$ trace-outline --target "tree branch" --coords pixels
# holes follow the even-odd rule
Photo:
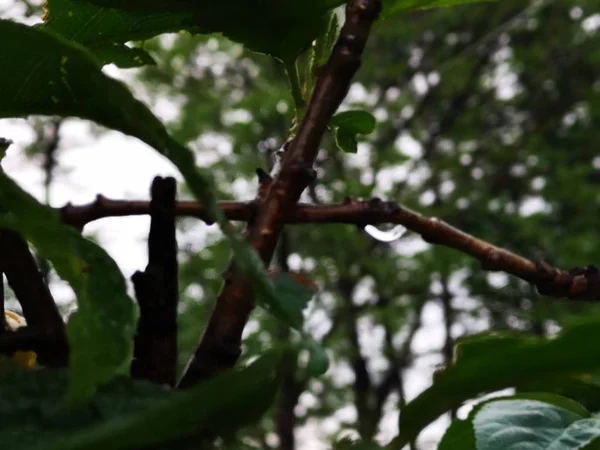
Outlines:
[[[380,0],[351,0],[347,6],[345,23],[329,59],[318,75],[314,90],[296,135],[283,156],[281,169],[271,184],[264,201],[259,201],[256,222],[248,226],[248,240],[267,266],[270,262],[285,221],[284,217],[294,209],[302,193],[315,175],[313,164],[318,152],[321,140],[330,119],[347,93],[352,78],[360,65],[360,58],[369,34],[371,26],[381,8]],[[254,306],[250,282],[231,264],[225,278],[225,285],[218,299],[204,336],[182,382],[187,385],[205,378],[234,364],[241,350],[241,336],[249,315]]]
[[[564,270],[552,267],[545,263],[532,261],[509,251],[497,247],[459,230],[436,218],[428,218],[392,202],[386,202],[376,198],[368,201],[348,199],[343,204],[323,205],[298,204],[294,209],[287,210],[280,220],[288,224],[331,223],[353,224],[362,227],[368,224],[381,224],[386,223],[403,225],[409,230],[421,235],[427,242],[452,248],[477,259],[482,262],[484,269],[492,271],[503,271],[518,277],[535,285],[542,295],[559,298],[564,297],[575,299],[600,299],[600,276],[594,267],[576,268],[568,272]],[[62,218],[66,223],[79,226],[104,217],[149,214],[149,203],[141,201],[125,201],[109,200],[99,195],[95,203],[79,206],[68,205],[58,210]],[[234,202],[221,202],[221,206],[230,220],[249,221],[255,214],[257,203],[253,201],[240,203]],[[203,220],[207,219],[206,209],[195,202],[179,202],[175,208],[175,215],[198,217]]]
[[[146,379],[157,383],[174,385],[176,380],[177,352],[178,263],[177,258],[177,244],[175,230],[175,214],[176,182],[174,178],[166,178],[156,177],[152,182],[150,209],[151,223],[148,241],[149,262],[144,272],[137,271],[132,278],[140,311],[140,315],[135,342],[134,358],[131,368],[131,373],[134,378]]]
[[[0,271],[5,273],[9,283],[21,305],[29,329],[39,334],[52,337],[51,341],[56,344],[55,348],[44,347],[38,354],[39,361],[46,366],[57,367],[66,366],[68,361],[68,350],[64,323],[48,287],[45,283],[26,241],[16,232],[5,229],[0,229]]]
[[[35,351],[38,356],[38,360],[40,354],[52,352],[57,345],[66,346],[66,341],[60,341],[54,335],[50,335],[33,330],[30,326],[21,327],[14,331],[6,331],[0,334],[0,354],[10,355],[18,351]]]

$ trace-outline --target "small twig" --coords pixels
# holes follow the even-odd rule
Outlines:
[[[57,345],[53,348],[45,347],[38,354],[39,362],[47,366],[54,367],[66,366],[68,361],[68,350],[64,323],[48,287],[45,283],[33,256],[25,240],[17,233],[10,230],[0,229],[0,272],[4,272],[13,291],[22,308],[29,329],[42,335],[51,336],[51,341]]]
[[[452,306],[452,294],[450,291],[448,283],[448,278],[446,274],[442,274],[442,278],[441,282],[442,286],[442,292],[441,297],[444,317],[445,339],[442,351],[445,366],[449,366],[452,362],[454,354],[454,341],[452,337],[451,331],[454,320],[454,312]],[[456,418],[457,408],[452,408],[449,412],[451,421]]]
[[[175,230],[175,214],[176,182],[174,178],[166,178],[156,177],[152,182],[150,207],[151,223],[148,244],[149,262],[144,272],[137,271],[132,277],[140,312],[131,372],[133,377],[164,384],[174,385],[176,380],[177,354],[177,326],[178,280],[177,246]]]

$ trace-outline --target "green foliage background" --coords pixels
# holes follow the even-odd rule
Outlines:
[[[429,216],[436,216],[475,236],[534,259],[543,259],[564,269],[600,261],[596,219],[600,165],[596,127],[600,116],[600,35],[598,29],[600,6],[593,0],[506,1],[424,10],[398,15],[378,24],[369,42],[363,64],[343,108],[368,110],[378,119],[376,132],[360,139],[356,155],[339,152],[331,135],[324,141],[318,163],[318,179],[306,194],[306,200],[317,203],[341,202],[346,196],[391,199]],[[355,227],[342,225],[288,226],[277,259],[278,266],[307,272],[323,289],[310,308],[306,330],[327,347],[332,367],[325,377],[310,381],[303,369],[288,361],[284,374],[285,393],[259,425],[246,430],[244,444],[252,448],[280,448],[275,442],[282,439],[280,420],[285,411],[295,410],[296,426],[323,430],[323,442],[334,442],[348,430],[366,440],[374,438],[408,396],[415,396],[414,374],[430,379],[436,364],[450,363],[455,339],[487,329],[517,331],[537,336],[550,335],[575,316],[597,314],[592,306],[541,298],[532,287],[515,278],[484,272],[475,261],[457,252],[425,244],[411,233],[391,245],[375,242]],[[193,146],[209,134],[230,145],[231,152],[206,151],[206,169],[212,173],[222,199],[236,198],[233,187],[247,182],[247,200],[254,195],[256,167],[269,168],[292,123],[293,103],[282,65],[264,55],[253,53],[220,36],[193,35],[184,32],[135,44],[149,54],[157,65],[136,70],[136,81],[155,104],[166,97],[179,105],[178,115],[166,125],[175,140]],[[207,244],[200,252],[182,248],[180,337],[183,367],[222,283],[219,275],[229,260],[229,244],[213,232]],[[262,310],[255,312],[248,328],[243,358],[248,359],[278,340],[294,338]],[[431,351],[417,352],[413,340],[427,341],[425,323],[432,312],[441,317],[435,326],[445,329]],[[193,220],[180,220],[181,231],[192,240]],[[342,408],[352,411],[348,419],[338,413]],[[419,448],[431,448],[431,443],[421,442]],[[31,4],[31,14],[40,10]]]

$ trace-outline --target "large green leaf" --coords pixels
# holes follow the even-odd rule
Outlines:
[[[145,39],[162,33],[184,29],[196,33],[221,33],[255,51],[268,54],[285,61],[292,62],[318,36],[325,24],[327,10],[340,4],[340,0],[324,2],[316,0],[304,1],[299,0],[283,2],[275,0],[257,2],[229,0],[219,2],[162,0],[158,1],[74,0],[47,0],[48,20],[47,26],[68,38],[92,47],[103,54],[103,45],[116,43],[120,45],[131,39]]]
[[[570,410],[537,400],[506,400],[490,401],[478,411],[473,420],[477,450],[503,450],[509,448],[526,448],[532,450],[573,450],[585,448],[593,442],[597,443],[600,436],[600,418],[588,418],[575,413]]]
[[[594,377],[587,375],[577,375],[573,376],[556,376],[542,377],[522,383],[517,386],[517,391],[536,391],[552,393],[573,399],[582,405],[590,411],[595,412],[600,411],[600,382]]]
[[[568,398],[548,393],[524,393],[512,396],[492,398],[475,405],[465,420],[455,419],[445,433],[439,445],[439,450],[452,450],[456,448],[475,450],[481,450],[485,448],[481,446],[477,434],[482,428],[476,429],[476,419],[480,411],[487,408],[490,403],[497,403],[502,401],[519,402],[529,402],[540,403],[548,408],[549,414],[537,422],[535,427],[527,426],[526,421],[523,414],[520,418],[524,419],[522,424],[523,430],[535,435],[534,440],[542,443],[552,441],[540,431],[543,426],[548,426],[556,418],[552,413],[553,409],[562,412],[570,413],[574,416],[581,419],[587,418],[591,415],[582,405]],[[510,430],[508,426],[502,439],[515,435],[515,430]],[[511,448],[509,442],[505,442],[506,448]],[[540,416],[544,413],[540,407]],[[515,441],[520,443],[525,441]]]
[[[547,339],[511,336],[507,337],[497,336],[477,337],[467,339],[458,344],[456,362],[437,375],[432,386],[403,408],[400,418],[400,435],[395,441],[395,445],[401,446],[414,439],[424,427],[446,411],[459,406],[464,401],[485,392],[489,392],[513,386],[523,382],[545,376],[574,374],[597,369],[600,365],[600,350],[588,344],[600,338],[600,323],[596,320],[582,323],[564,331],[555,339]]]
[[[78,309],[69,319],[67,330],[70,347],[70,399],[80,400],[92,394],[97,386],[109,380],[119,371],[127,368],[132,354],[135,329],[136,308],[134,302],[127,295],[124,277],[111,257],[98,245],[82,237],[78,231],[63,224],[53,210],[39,203],[0,170],[0,226],[17,230],[34,245],[39,253],[53,264],[60,277],[68,281],[77,295]]]
[[[5,63],[0,78],[0,117],[12,117],[33,114],[45,114],[81,117],[136,137],[153,147],[173,162],[181,172],[191,191],[206,208],[231,242],[237,265],[252,280],[256,292],[277,309],[280,303],[280,299],[258,256],[244,239],[232,228],[219,207],[211,191],[212,183],[210,174],[197,168],[193,153],[170,137],[163,125],[144,104],[137,100],[123,84],[103,74],[98,62],[89,51],[56,35],[8,21],[0,21],[0,59]]]
[[[130,48],[123,44],[131,40],[145,40],[160,34],[186,29],[191,31],[194,27],[190,16],[182,13],[162,14],[149,14],[143,17],[133,12],[107,8],[102,8],[83,0],[45,0],[46,15],[44,23],[40,25],[41,29],[57,33],[69,40],[83,45],[93,52],[102,64],[114,63],[121,67],[133,67],[153,63],[151,56],[143,50]]]
[[[0,440],[4,450],[64,450],[121,449],[142,448],[191,434],[209,432],[214,435],[228,433],[238,427],[258,420],[270,406],[278,388],[276,375],[280,354],[273,352],[262,357],[246,368],[222,373],[213,379],[185,392],[171,392],[148,383],[121,379],[104,386],[88,403],[72,408],[63,408],[60,403],[65,390],[65,377],[63,371],[25,371],[17,368],[0,372]]]

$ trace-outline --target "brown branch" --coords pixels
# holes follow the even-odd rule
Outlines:
[[[51,341],[57,345],[53,348],[45,347],[38,354],[39,363],[52,367],[61,367],[67,365],[68,357],[68,350],[64,323],[48,287],[45,283],[33,256],[30,251],[27,242],[16,232],[5,229],[0,229],[0,272],[5,273],[9,283],[21,305],[28,327],[36,333],[52,337]]]
[[[248,240],[267,266],[270,262],[287,214],[294,209],[302,193],[315,175],[313,165],[323,135],[330,119],[347,93],[352,78],[360,65],[360,58],[370,31],[371,26],[380,11],[381,5],[379,0],[351,0],[347,6],[345,23],[328,61],[320,70],[314,90],[296,135],[285,152],[280,171],[271,184],[264,201],[259,201],[255,222],[248,227]],[[181,383],[188,385],[211,375],[234,364],[241,349],[241,336],[249,315],[254,305],[250,283],[232,264],[225,277],[225,285],[218,299],[205,334]]]
[[[535,262],[481,240],[461,231],[442,221],[435,218],[428,218],[392,202],[385,202],[376,198],[366,201],[348,199],[344,204],[321,205],[298,204],[295,208],[287,211],[280,219],[288,224],[331,223],[353,224],[360,227],[370,224],[379,224],[386,223],[403,225],[411,231],[419,234],[428,242],[452,248],[475,258],[482,262],[484,269],[492,271],[502,271],[516,276],[535,285],[541,294],[557,298],[564,297],[576,299],[600,299],[600,276],[592,265],[583,269],[578,268],[570,271],[554,268],[542,262]],[[144,214],[149,214],[149,203],[141,201],[123,201],[111,200],[98,196],[96,202],[88,205],[77,206],[67,205],[59,210],[64,222],[74,225],[81,225],[100,218]],[[248,221],[255,216],[256,202],[221,202],[221,206],[230,220]],[[204,220],[207,216],[205,208],[195,202],[179,202],[174,210],[176,215],[197,217]]]
[[[241,333],[246,323],[241,324],[240,335],[232,338],[226,334],[231,327],[235,330],[240,318],[247,319],[253,306],[252,302],[248,300],[248,288],[245,284],[241,287],[239,283],[245,283],[242,279],[234,289],[232,279],[238,275],[233,261],[224,275],[225,285],[217,300],[216,306],[208,325],[193,356],[184,372],[183,376],[179,382],[177,387],[186,388],[224,368],[232,367],[241,353]],[[256,170],[259,181],[259,186],[255,200],[251,203],[255,205],[264,200],[272,184],[272,177],[261,169]],[[247,237],[250,231],[255,224],[256,216],[254,210],[246,219],[248,224],[245,235]]]
[[[50,352],[59,345],[66,346],[66,341],[58,341],[54,335],[50,335],[33,330],[30,326],[26,326],[13,331],[6,331],[0,335],[0,354],[9,355],[17,351],[35,351],[38,355]]]
[[[148,244],[149,262],[144,272],[137,271],[132,278],[140,311],[140,315],[135,342],[134,358],[131,368],[131,373],[134,378],[144,379],[158,383],[174,385],[176,380],[177,352],[178,265],[177,258],[177,248],[174,211],[176,194],[176,182],[174,178],[166,178],[156,177],[152,182],[150,207],[151,223]]]

